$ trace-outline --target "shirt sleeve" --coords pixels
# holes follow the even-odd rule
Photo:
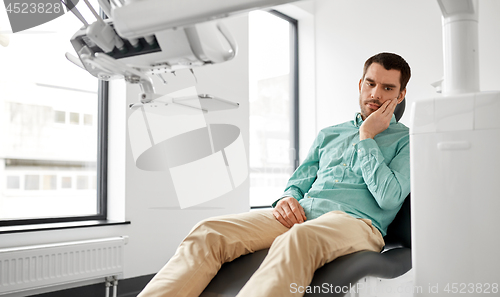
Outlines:
[[[369,190],[372,194],[381,209],[390,210],[399,207],[410,192],[410,162],[409,135],[405,139],[400,141],[399,147],[395,156],[387,166],[384,161],[384,157],[377,143],[371,138],[363,140],[358,143],[358,156],[361,162],[361,169],[364,180]]]
[[[316,179],[319,166],[319,146],[322,141],[323,137],[321,131],[316,138],[306,157],[304,161],[295,171],[290,178],[288,182],[284,192],[282,196],[272,204],[273,208],[283,197],[292,197],[300,201],[309,190]]]

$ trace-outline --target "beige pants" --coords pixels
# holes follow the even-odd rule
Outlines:
[[[270,247],[269,253],[261,265],[237,296],[259,297],[300,296],[300,294],[292,293],[291,283],[296,287],[309,285],[316,269],[340,256],[362,250],[381,251],[385,243],[379,231],[366,219],[357,219],[341,211],[334,211],[327,213],[316,219],[297,224],[288,229],[275,219],[271,210],[263,210],[234,215],[221,216],[205,220],[196,225],[180,245],[175,254],[148,284],[138,297],[156,297],[199,296],[224,263],[233,260],[242,255]]]

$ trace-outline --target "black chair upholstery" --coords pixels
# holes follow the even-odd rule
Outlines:
[[[340,257],[317,270],[311,283],[311,286],[320,286],[324,283],[330,284],[334,287],[344,288],[354,284],[362,278],[370,276],[391,279],[402,275],[411,269],[411,229],[410,206],[410,194],[405,200],[400,210],[388,229],[387,234],[384,238],[386,244],[383,251],[380,253],[369,251],[361,251]],[[306,294],[303,296],[344,296],[345,294],[340,292],[338,293],[333,292],[332,294]]]
[[[399,121],[403,114],[405,110],[406,103],[406,99],[404,98],[402,102],[397,105],[394,111],[394,114],[396,118],[396,121],[400,122]]]
[[[394,220],[388,228],[386,237],[384,239],[386,245],[381,253],[370,251],[361,251],[340,257],[318,269],[315,273],[310,285],[321,287],[325,283],[334,288],[348,288],[364,277],[371,276],[391,279],[402,275],[411,269],[411,229],[410,206],[410,195],[408,195]],[[199,297],[232,297],[237,295],[240,290],[258,268],[267,254],[269,249],[265,249],[238,258],[231,262],[223,264],[218,273]],[[316,296],[345,296],[342,292],[336,293],[332,289],[327,293],[307,293],[303,296],[311,297]],[[396,108],[394,113],[398,122],[405,110],[405,98]]]
[[[410,206],[410,194],[406,199],[396,217],[389,227],[385,239],[386,245],[381,253],[369,251],[361,251],[340,257],[318,269],[315,273],[310,285],[321,287],[325,282],[330,286],[342,288],[351,286],[364,277],[371,276],[391,279],[402,275],[411,269],[411,229]],[[240,257],[231,262],[223,264],[218,273],[199,297],[229,297],[236,296],[239,291],[257,269],[267,254],[269,249],[266,249]],[[332,290],[328,294],[316,293],[307,293],[303,296],[345,296],[342,292],[336,293]]]

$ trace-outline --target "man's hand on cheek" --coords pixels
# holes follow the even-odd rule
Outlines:
[[[378,134],[386,130],[389,126],[394,110],[397,105],[397,98],[396,98],[385,101],[383,105],[379,107],[376,111],[370,114],[365,120],[359,129],[360,133],[360,141],[368,138],[374,138]]]

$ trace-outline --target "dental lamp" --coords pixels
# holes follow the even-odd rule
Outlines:
[[[92,23],[86,21],[71,0],[60,0],[84,25],[70,40],[78,56],[78,58],[67,52],[66,57],[73,63],[98,78],[105,80],[124,78],[126,82],[140,85],[142,91],[139,95],[139,102],[130,106],[132,108],[147,104],[162,96],[155,93],[151,76],[156,75],[166,84],[165,74],[188,68],[194,76],[193,68],[229,61],[237,55],[238,46],[226,27],[217,19],[259,8],[291,2],[290,0],[241,0],[237,1],[215,0],[206,1],[188,0],[151,0],[145,1],[129,0],[98,0],[99,5],[109,18],[103,20],[87,0],[83,0],[97,20]],[[217,110],[237,108],[238,104],[209,95],[205,94],[198,96],[207,111],[214,105]]]

